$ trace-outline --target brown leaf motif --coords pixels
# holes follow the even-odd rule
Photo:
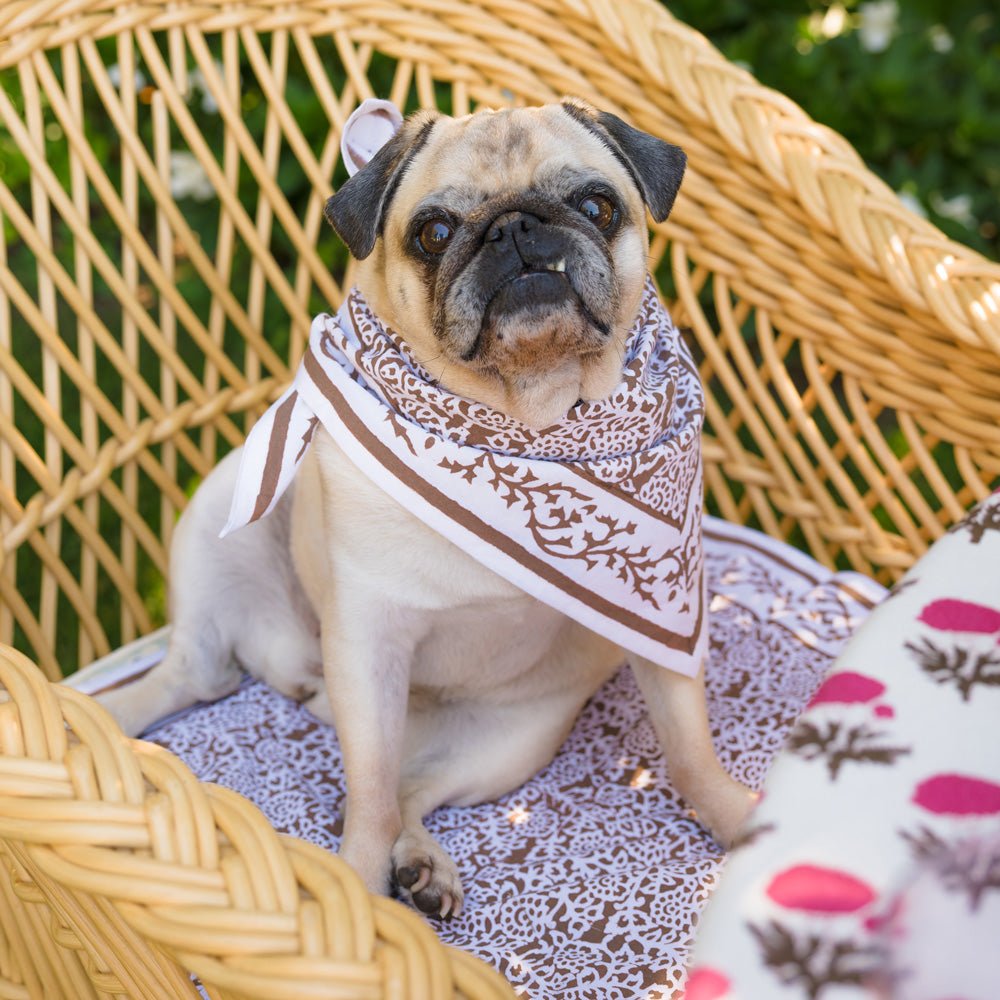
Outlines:
[[[892,765],[898,757],[911,753],[909,748],[885,746],[880,744],[880,739],[885,735],[883,731],[873,729],[865,722],[850,726],[840,721],[832,720],[821,726],[809,720],[801,720],[789,736],[788,750],[809,761],[820,759],[825,761],[832,781],[836,779],[842,766],[848,761],[884,765]]]
[[[988,532],[995,531],[1000,531],[1000,503],[995,502],[995,497],[985,501],[972,510],[961,522],[949,529],[950,534],[967,531],[973,544],[979,544]]]
[[[947,891],[962,893],[968,897],[970,910],[977,911],[986,893],[1000,891],[1000,841],[967,838],[951,841],[944,839],[923,826],[916,834],[902,831],[900,835],[909,845],[915,860],[932,868]]]
[[[386,410],[384,418],[390,428],[397,438],[401,440],[406,446],[415,458],[417,453],[411,440],[404,422],[398,415],[391,410]]]
[[[301,440],[301,446],[294,459],[297,464],[301,460],[308,446],[311,441],[317,425],[319,423],[318,419],[314,416],[309,420],[307,428],[303,434]]]
[[[941,647],[925,638],[920,643],[908,642],[904,646],[912,655],[924,673],[937,683],[943,685],[953,685],[961,694],[963,701],[969,701],[973,690],[976,686],[993,687],[1000,686],[1000,650],[975,651],[963,646]]]
[[[773,971],[784,986],[798,986],[809,1000],[817,1000],[827,987],[841,985],[860,985],[877,969],[879,953],[875,947],[860,945],[853,941],[826,938],[818,934],[798,935],[774,920],[765,926],[749,925],[749,929],[759,943],[764,964]]]
[[[652,554],[649,545],[630,544],[638,526],[632,521],[617,522],[612,516],[600,513],[600,506],[594,498],[568,484],[549,484],[541,481],[527,468],[488,452],[482,452],[470,462],[442,458],[439,466],[471,483],[480,474],[488,476],[488,483],[509,509],[519,508],[537,549],[557,558],[582,561],[589,570],[601,565],[611,570],[645,602],[661,610],[662,591],[667,589],[666,600],[672,599],[681,567],[675,559],[673,571],[664,575],[665,554]],[[574,529],[585,522],[588,526],[581,531]]]
[[[729,847],[730,852],[755,845],[762,838],[772,833],[777,829],[776,824],[770,822],[754,825],[745,825],[732,840]]]

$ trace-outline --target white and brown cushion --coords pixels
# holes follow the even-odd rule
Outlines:
[[[788,750],[775,762],[743,847],[734,852],[700,929],[686,1000],[992,1000],[1000,994],[1000,628],[1000,496],[985,501],[920,559],[854,637],[790,734]]]
[[[700,913],[719,876],[723,854],[667,783],[657,742],[631,674],[625,668],[591,700],[555,761],[527,784],[498,801],[470,808],[440,808],[426,824],[456,860],[467,892],[462,917],[438,926],[442,937],[498,966],[522,994],[543,1000],[666,1000],[682,985],[685,962]],[[759,534],[709,518],[705,526],[705,550],[710,596],[710,657],[708,688],[715,743],[723,762],[737,777],[759,788],[792,723],[816,690],[845,641],[885,591],[856,573],[833,574],[791,548]],[[238,692],[220,703],[198,707],[158,726],[148,736],[181,756],[201,778],[230,786],[255,802],[277,828],[336,850],[345,788],[335,733],[293,702],[249,679]],[[83,677],[88,691],[150,664],[162,651],[163,637]]]

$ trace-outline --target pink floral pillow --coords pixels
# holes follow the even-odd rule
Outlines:
[[[692,958],[685,1000],[862,1000],[993,1000],[1000,995],[1000,684],[1000,495],[994,494],[933,546],[856,633],[792,731],[766,782],[764,797],[704,914]]]

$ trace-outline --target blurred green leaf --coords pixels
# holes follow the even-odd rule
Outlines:
[[[797,101],[812,117],[842,133],[855,147],[871,169],[896,190],[907,190],[921,202],[930,220],[948,235],[997,260],[1000,254],[1000,7],[984,2],[925,0],[897,4],[892,35],[883,51],[868,51],[860,27],[868,5],[856,2],[765,2],[761,0],[670,0],[664,4],[678,18],[701,31],[729,58],[748,65],[760,81]],[[971,197],[971,225],[938,213],[933,205],[948,204],[963,194]]]

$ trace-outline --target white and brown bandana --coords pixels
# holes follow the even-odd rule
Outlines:
[[[691,677],[699,670],[707,642],[702,543],[702,467],[700,442],[704,405],[699,376],[650,279],[627,343],[623,379],[609,398],[577,404],[560,422],[538,431],[483,404],[454,395],[435,382],[396,333],[382,325],[355,288],[335,317],[323,313],[313,321],[309,346],[291,386],[254,426],[245,444],[226,533],[270,513],[293,478],[319,421],[363,473],[421,520],[511,583],[629,651]]]

